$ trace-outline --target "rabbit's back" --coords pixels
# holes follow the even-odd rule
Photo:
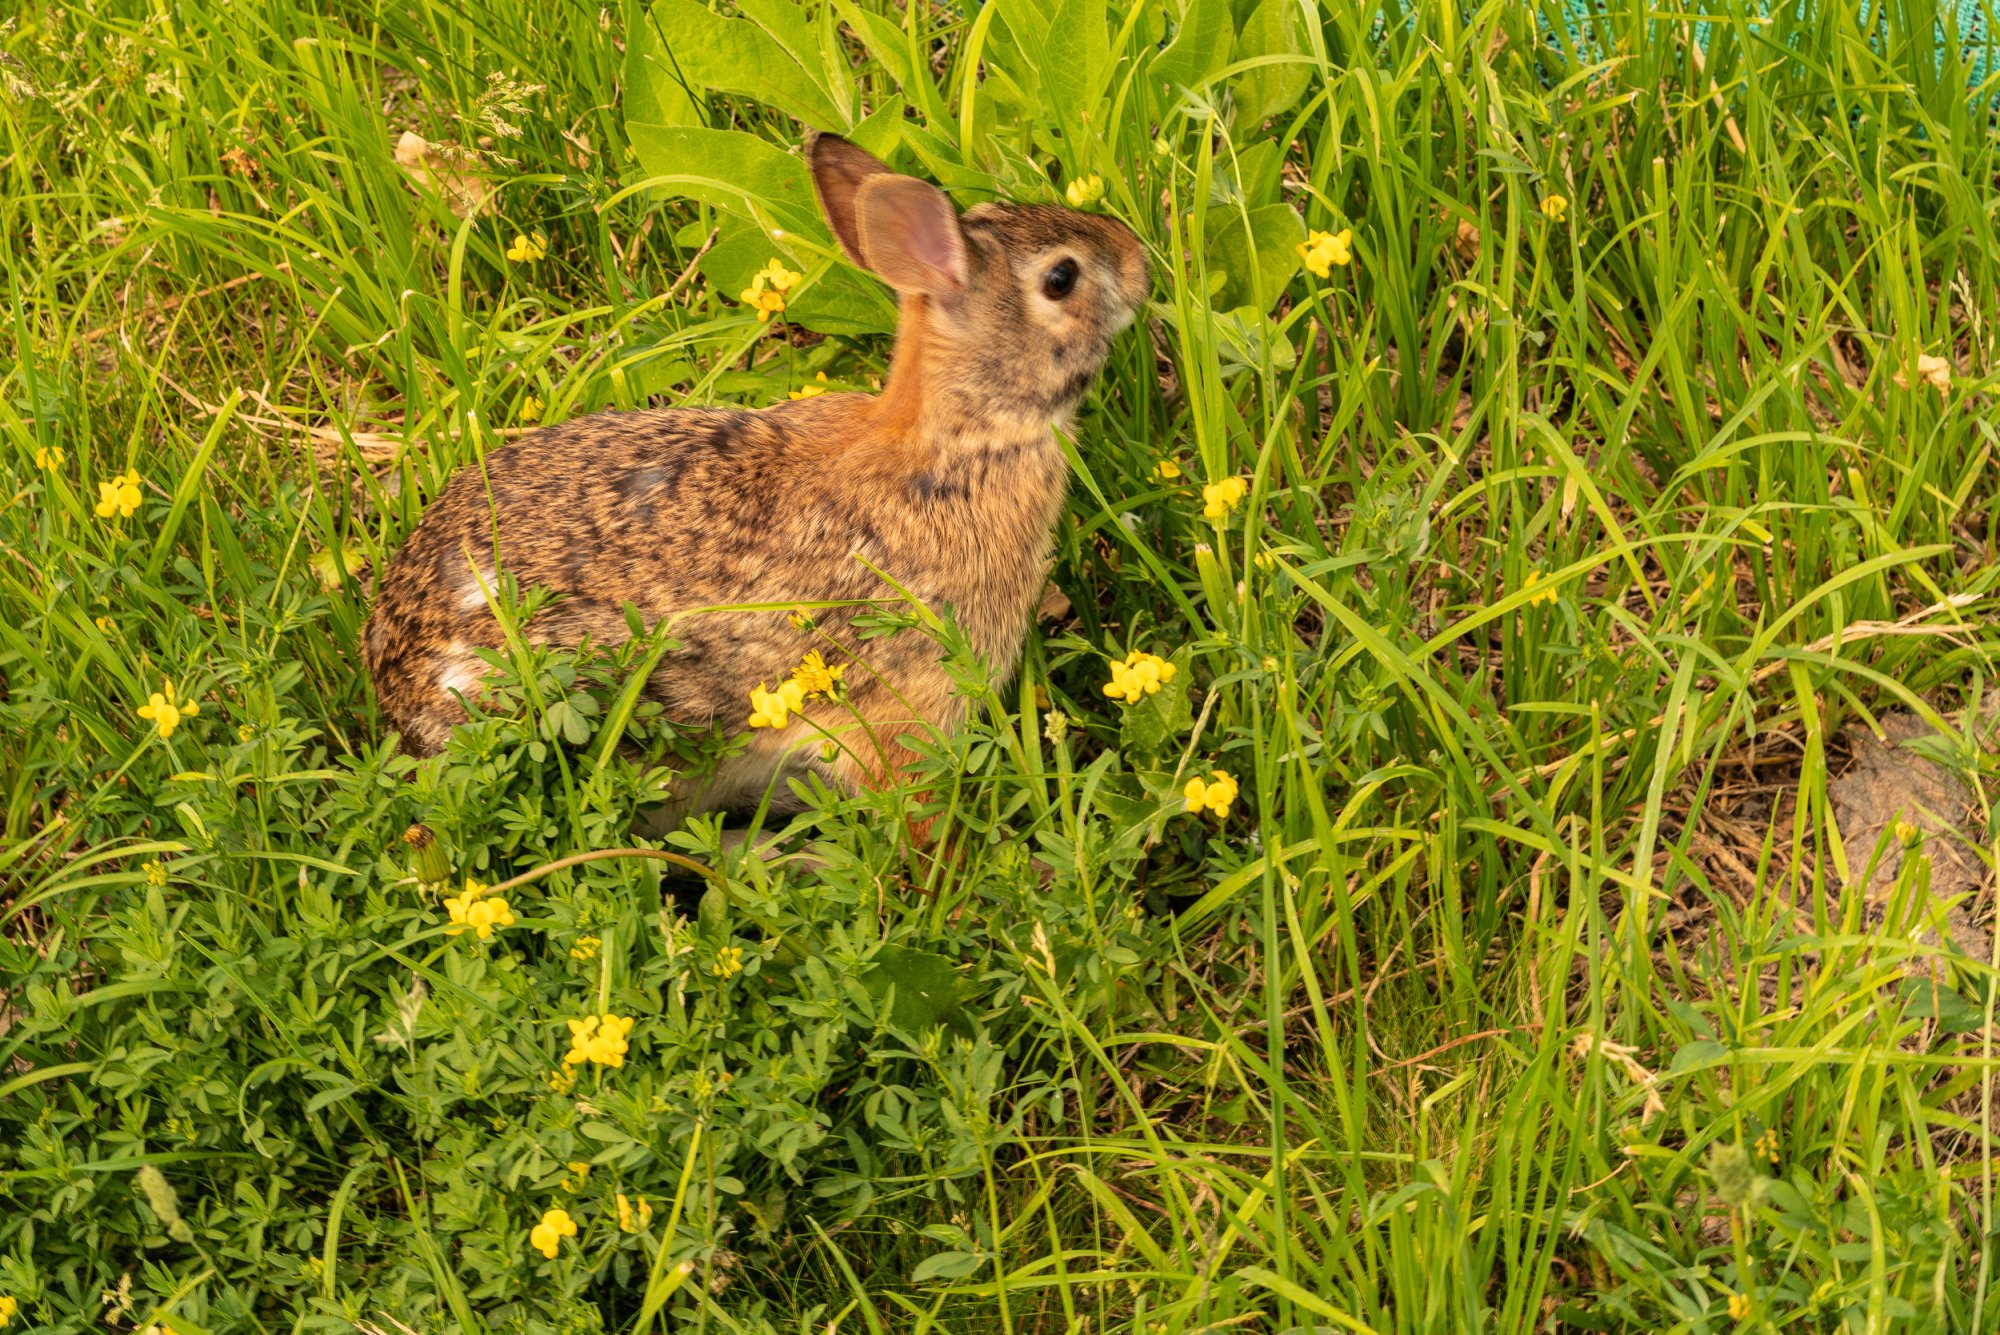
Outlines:
[[[475,694],[487,668],[477,652],[503,643],[489,600],[500,568],[524,591],[541,586],[558,595],[526,627],[529,640],[566,645],[619,642],[628,636],[627,605],[648,625],[673,614],[756,602],[762,610],[699,612],[675,625],[678,648],[655,673],[647,692],[683,721],[734,720],[748,711],[748,687],[786,677],[808,649],[853,643],[850,609],[816,610],[812,630],[797,625],[785,610],[796,604],[891,597],[884,573],[924,600],[950,603],[976,643],[998,663],[1011,663],[1040,585],[1048,527],[1063,492],[1064,464],[1051,442],[1000,443],[944,466],[893,443],[872,446],[870,396],[830,394],[758,411],[686,409],[600,414],[540,430],[454,476],[386,573],[365,638],[368,665],[384,710],[415,751],[434,752],[463,713],[451,693]],[[935,662],[937,646],[907,633],[865,647],[869,668],[901,675]]]

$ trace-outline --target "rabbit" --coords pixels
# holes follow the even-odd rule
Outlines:
[[[1067,421],[1148,295],[1148,259],[1139,238],[1121,221],[1055,206],[983,203],[960,215],[938,186],[900,173],[836,134],[808,132],[804,152],[822,211],[846,257],[897,291],[900,317],[888,377],[880,395],[830,392],[755,410],[690,408],[599,413],[537,430],[456,473],[385,571],[365,630],[365,659],[381,708],[411,754],[436,754],[481,688],[484,664],[475,651],[503,644],[489,601],[497,571],[556,592],[524,628],[528,639],[565,646],[627,639],[629,603],[648,627],[683,612],[644,691],[672,720],[748,730],[748,745],[704,780],[679,780],[667,803],[682,813],[751,807],[769,795],[774,812],[799,810],[783,780],[811,772],[845,793],[898,783],[915,738],[954,728],[963,717],[935,641],[913,631],[859,642],[849,606],[814,609],[809,622],[783,610],[797,604],[899,597],[885,576],[929,607],[949,606],[971,644],[1003,680],[1011,675],[1045,584],[1069,473],[1053,429]],[[814,725],[748,729],[753,690],[777,686],[815,649],[845,674],[843,703],[819,697],[792,706]],[[775,610],[699,611],[752,602]]]

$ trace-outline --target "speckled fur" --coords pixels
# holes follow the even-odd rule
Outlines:
[[[739,603],[789,604],[896,596],[871,565],[937,610],[949,605],[974,645],[1002,673],[1011,672],[1042,591],[1068,472],[1051,428],[1072,412],[1145,295],[1146,265],[1138,240],[1120,222],[1049,206],[980,205],[957,220],[935,187],[896,177],[890,190],[864,184],[888,169],[841,139],[819,135],[807,147],[823,206],[845,250],[899,287],[901,318],[889,380],[882,395],[829,394],[754,411],[691,409],[599,414],[539,430],[456,475],[386,571],[365,636],[366,661],[382,707],[413,753],[435,753],[464,713],[455,693],[476,696],[483,668],[474,651],[502,640],[485,593],[496,569],[559,594],[527,627],[531,638],[564,645],[625,639],[627,602],[650,624],[676,613],[680,649],[663,659],[647,688],[680,721],[744,720],[752,687],[785,678],[810,648],[858,661],[847,672],[851,701],[875,735],[819,771],[849,789],[886,780],[907,757],[901,736],[954,726],[960,714],[933,642],[915,632],[857,642],[848,609],[816,610],[819,635],[792,627],[784,611],[699,611]],[[817,753],[818,734],[800,727],[754,733],[751,748],[701,791],[679,794],[683,806],[732,806],[758,799],[776,775]],[[1080,265],[1077,289],[1060,302],[1043,295],[1043,275],[1062,258]],[[830,729],[853,723],[842,708],[815,703],[808,713]]]

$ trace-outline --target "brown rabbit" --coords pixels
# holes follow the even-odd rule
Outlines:
[[[734,603],[795,604],[897,597],[885,575],[931,607],[950,606],[973,645],[999,673],[1011,673],[1043,587],[1068,470],[1052,429],[1071,414],[1147,294],[1147,265],[1140,241],[1122,222],[1051,206],[983,204],[960,216],[937,186],[900,174],[841,138],[820,133],[804,149],[823,211],[845,254],[899,292],[899,327],[887,384],[880,396],[835,392],[757,410],[683,409],[597,414],[540,430],[456,474],[386,571],[365,634],[365,657],[382,707],[412,753],[435,754],[480,688],[485,667],[474,650],[503,643],[488,601],[497,569],[558,594],[526,627],[532,640],[565,645],[627,638],[626,603],[650,625],[675,614]],[[722,809],[756,803],[777,778],[811,769],[849,791],[893,781],[910,754],[900,739],[954,726],[961,715],[934,641],[913,632],[857,643],[848,608],[826,608],[803,630],[782,610],[699,613],[681,618],[670,632],[680,645],[652,673],[647,691],[676,721],[746,723],[753,688],[780,683],[816,648],[834,665],[851,660],[845,704],[814,699],[800,712],[842,742],[829,761],[814,727],[763,728],[700,789],[676,791],[673,808]]]

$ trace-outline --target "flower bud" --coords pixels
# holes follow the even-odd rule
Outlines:
[[[410,850],[410,871],[425,889],[440,885],[451,878],[450,853],[429,826],[419,823],[409,826],[400,838]]]

